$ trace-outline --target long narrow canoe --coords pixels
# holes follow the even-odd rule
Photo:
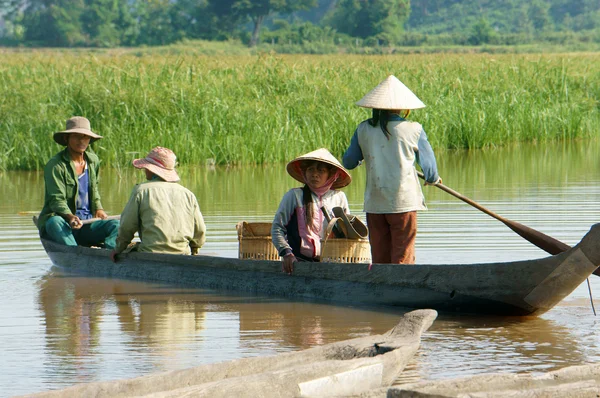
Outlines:
[[[116,264],[111,261],[108,250],[84,247],[70,247],[42,239],[42,243],[53,264],[70,272],[112,278],[154,281],[221,290],[239,291],[290,298],[313,299],[332,302],[399,306],[409,308],[428,308],[444,311],[522,316],[539,315],[551,309],[589,277],[600,264],[600,224],[595,224],[576,246],[560,254],[540,259],[499,263],[429,265],[360,264],[356,263],[297,263],[292,276],[282,273],[281,261],[245,260],[212,256],[191,256],[132,252],[121,256]]]

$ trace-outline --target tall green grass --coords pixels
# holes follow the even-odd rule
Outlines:
[[[0,53],[0,169],[39,169],[60,147],[52,141],[52,133],[63,128],[66,119],[76,114],[90,118],[94,130],[105,137],[93,145],[105,163],[120,168],[158,144],[173,149],[182,164],[257,164],[286,161],[301,153],[325,146],[338,156],[343,153],[357,124],[370,116],[370,112],[353,104],[389,74],[395,74],[427,104],[426,108],[414,111],[409,118],[422,123],[435,150],[458,148],[486,148],[521,142],[571,139],[595,136],[600,122],[600,54],[524,55],[485,55],[454,54],[367,56],[349,55],[321,56],[225,56],[153,55],[111,52],[27,51]]]

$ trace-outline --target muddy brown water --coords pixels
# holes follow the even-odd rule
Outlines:
[[[43,200],[43,175],[38,172],[3,172],[0,179],[0,396],[20,395],[94,381],[127,378],[249,356],[269,355],[386,331],[395,325],[404,309],[336,305],[179,287],[165,284],[81,277],[65,274],[54,268],[40,245],[30,214],[40,208]],[[446,152],[438,155],[440,174],[448,186],[505,217],[541,231],[568,244],[574,245],[600,219],[600,141],[525,146],[478,152]],[[442,314],[423,338],[419,353],[395,383],[446,378],[494,372],[544,372],[572,365],[596,362],[600,359],[600,318],[593,316],[587,285],[583,284],[558,306],[540,317],[528,319]],[[196,193],[208,226],[208,239],[203,251],[231,257],[237,256],[236,222],[241,221],[270,221],[284,192],[295,184],[280,165],[264,167],[222,168],[189,167],[181,170],[183,184]],[[504,261],[544,257],[544,253],[513,233],[501,223],[433,187],[424,188],[429,211],[420,213],[416,255],[419,263],[459,263]],[[132,186],[144,176],[134,170],[103,169],[101,185],[104,207],[112,214],[118,214],[128,198]],[[346,190],[352,212],[362,217],[363,169],[352,171],[354,182]],[[600,298],[600,277],[590,278],[592,292]]]

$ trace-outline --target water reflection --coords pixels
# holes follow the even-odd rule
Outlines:
[[[182,367],[174,358],[193,357],[196,365],[198,357],[204,357],[206,363],[239,357],[240,351],[245,356],[262,355],[293,350],[386,331],[397,323],[402,311],[392,310],[382,312],[312,303],[291,303],[274,298],[227,295],[199,289],[183,289],[164,284],[153,284],[77,276],[54,271],[44,276],[39,284],[38,302],[45,321],[46,350],[50,355],[48,365],[56,373],[68,377],[97,378],[99,362],[108,351],[122,350],[127,353],[127,361],[137,358],[154,369],[174,369]]]
[[[162,284],[149,284],[69,275],[54,271],[44,276],[39,285],[38,302],[45,321],[47,361],[48,372],[71,383],[73,378],[83,381],[98,379],[104,359],[130,362],[133,369],[107,373],[113,378],[130,377],[140,372],[182,368],[180,359],[185,358],[195,365],[246,356],[265,355],[306,348],[352,338],[385,332],[394,326],[403,312],[399,309],[341,307],[315,303],[287,302],[267,297],[226,295],[204,290],[184,289]],[[422,348],[395,384],[400,384],[433,377],[437,379],[485,373],[491,371],[548,371],[572,364],[585,363],[589,355],[579,345],[579,338],[569,327],[551,319],[450,316],[442,314],[422,339]],[[447,358],[460,365],[451,367]]]
[[[541,318],[520,319],[512,318],[452,318],[441,316],[423,337],[420,351],[411,361],[396,381],[395,386],[430,378],[434,374],[436,379],[453,378],[492,372],[530,372],[537,373],[555,370],[574,364],[582,364],[588,361],[587,355],[579,344],[577,336],[568,328],[552,320]],[[453,364],[449,364],[439,358],[453,357]]]
[[[97,353],[106,325],[118,326],[122,340],[114,343],[125,344],[131,354],[140,353],[150,350],[165,356],[172,356],[171,348],[180,346],[184,347],[192,341],[203,328],[205,309],[204,303],[197,303],[188,299],[188,295],[184,289],[170,288],[158,289],[152,285],[136,282],[63,275],[52,271],[41,280],[38,301],[45,320],[46,342],[48,351],[61,360],[65,368],[76,370],[82,365],[73,361]]]

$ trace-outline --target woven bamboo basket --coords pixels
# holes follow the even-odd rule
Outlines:
[[[236,227],[238,233],[239,249],[239,259],[270,260],[280,260],[279,255],[271,239],[271,223],[263,222],[250,223],[243,221],[237,224]]]
[[[371,254],[369,240],[364,238],[358,239],[336,238],[330,237],[334,226],[338,221],[342,222],[342,218],[333,218],[328,224],[325,235],[325,238],[321,240],[321,262],[350,263],[371,263]]]
[[[237,223],[236,228],[238,233],[239,249],[239,259],[278,260],[281,258],[271,240],[271,223],[262,222],[254,223],[250,223],[244,221]],[[349,263],[371,263],[370,247],[368,239],[360,239],[330,238],[333,227],[340,218],[333,218],[327,227],[326,234],[326,238],[321,240],[321,261],[326,262]]]

